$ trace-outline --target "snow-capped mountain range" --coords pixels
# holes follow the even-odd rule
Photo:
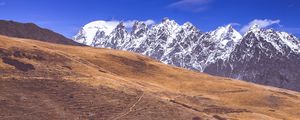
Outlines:
[[[74,41],[95,47],[108,48],[131,51],[146,55],[165,63],[193,70],[204,72],[215,75],[230,77],[253,82],[261,84],[268,85],[300,91],[300,43],[298,38],[285,32],[281,32],[270,29],[262,29],[256,25],[252,26],[243,36],[230,25],[220,27],[213,31],[207,32],[202,32],[189,22],[180,25],[173,20],[165,18],[161,23],[152,26],[148,26],[142,22],[136,21],[130,31],[125,27],[121,21],[119,24],[114,24],[104,21],[97,21],[89,23],[83,27],[74,37]]]

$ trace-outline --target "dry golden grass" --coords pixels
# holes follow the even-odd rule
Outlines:
[[[113,119],[141,119],[145,120],[158,119],[162,119],[203,120],[208,119],[223,120],[227,119],[238,120],[295,120],[300,119],[300,94],[292,91],[277,88],[269,87],[227,78],[212,76],[183,69],[163,64],[144,56],[129,52],[98,48],[69,46],[47,43],[31,40],[22,40],[22,39],[0,36],[0,79],[0,119]],[[22,71],[20,64],[28,64],[35,67],[26,71]],[[20,62],[17,64],[4,62],[3,59],[14,60]]]

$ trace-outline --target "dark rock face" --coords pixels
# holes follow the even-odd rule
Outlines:
[[[69,45],[82,45],[67,38],[59,34],[47,29],[41,28],[38,26],[32,23],[20,23],[12,21],[10,21],[0,20],[0,35],[3,35],[13,37],[24,38],[37,40],[54,43]]]
[[[34,70],[35,69],[33,65],[32,64],[24,63],[20,61],[10,58],[6,57],[3,57],[2,60],[3,62],[9,65],[11,65],[15,67],[16,69],[26,72],[30,70]]]

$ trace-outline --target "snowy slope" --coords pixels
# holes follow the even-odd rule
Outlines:
[[[89,23],[82,28],[74,38],[74,41],[88,45],[97,47],[108,48],[131,51],[146,55],[165,63],[193,70],[204,72],[211,74],[229,77],[236,78],[253,82],[263,84],[292,89],[300,91],[300,82],[297,82],[300,77],[294,68],[294,66],[300,65],[298,62],[300,58],[300,42],[296,37],[285,32],[281,32],[270,29],[262,29],[257,25],[253,25],[243,36],[230,25],[223,26],[219,27],[215,30],[208,32],[202,32],[189,21],[181,25],[172,20],[165,18],[159,23],[150,27],[144,23],[139,21],[135,22],[131,31],[127,30],[122,23],[114,24],[103,21],[97,21]],[[270,66],[277,64],[287,64],[292,68],[271,68]],[[265,75],[271,71],[277,75]],[[283,78],[291,82],[283,82]]]
[[[295,90],[300,91],[300,73],[300,63],[299,44],[299,40],[295,37],[284,32],[276,31],[272,29],[260,29],[259,26],[253,26],[248,31],[230,54],[230,57],[225,61],[212,64],[209,65],[204,72],[212,74],[235,78],[249,81],[261,84],[273,86]]]
[[[88,45],[92,46],[96,46],[91,43],[94,43],[94,39],[96,36],[100,36],[101,33],[104,36],[106,36],[110,34],[115,28],[118,24],[115,23],[117,22],[107,21],[94,21],[87,24],[83,27],[81,29],[78,33],[78,34],[74,36],[74,41]]]

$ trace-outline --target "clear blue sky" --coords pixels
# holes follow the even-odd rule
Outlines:
[[[252,21],[256,19],[261,22],[265,20],[262,24],[281,30],[287,31],[294,34],[298,37],[300,37],[300,0],[0,0],[0,19],[17,21],[22,22],[32,22],[60,33],[68,37],[71,37],[76,34],[80,27],[89,22],[96,20],[144,20],[151,19],[158,23],[162,18],[167,17],[176,21],[181,24],[187,21],[189,21],[198,27],[202,31],[209,31],[226,24],[233,23],[234,27],[238,30],[247,25]]]

